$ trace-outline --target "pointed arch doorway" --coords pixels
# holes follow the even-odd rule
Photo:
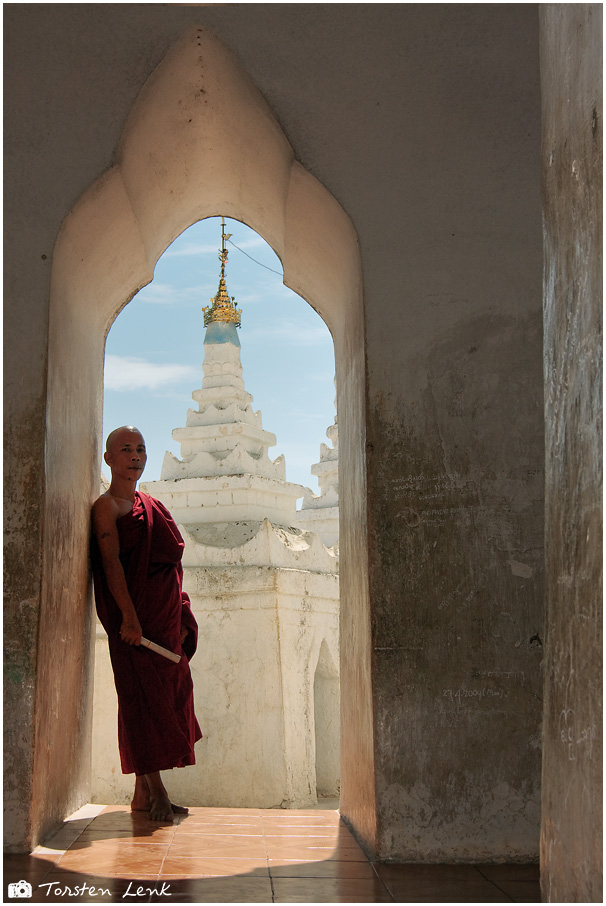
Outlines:
[[[145,83],[125,125],[115,165],[91,186],[62,224],[53,255],[49,331],[42,596],[35,712],[36,736],[28,836],[35,844],[66,812],[86,800],[91,728],[90,664],[91,610],[87,555],[90,504],[96,493],[100,463],[103,356],[105,338],[113,319],[138,290],[152,279],[155,262],[175,237],[198,219],[223,214],[245,222],[269,243],[284,264],[284,283],[308,301],[328,325],[334,340],[340,434],[341,542],[341,677],[341,810],[371,851],[375,848],[376,836],[366,522],[364,336],[360,256],[354,229],[340,205],[299,163],[267,105],[234,58],[212,34],[202,29],[189,29]]]

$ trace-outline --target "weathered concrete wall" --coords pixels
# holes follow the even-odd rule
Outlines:
[[[475,7],[426,10],[433,27],[414,33],[428,64],[413,74],[403,53],[396,79],[408,88],[403,103],[399,209],[387,201],[394,184],[375,185],[374,215],[381,228],[372,234],[367,220],[359,227],[365,271],[369,397],[370,572],[374,657],[374,687],[380,856],[406,860],[521,860],[537,858],[540,803],[541,662],[543,635],[543,500],[541,274],[537,29],[536,9],[491,7],[486,19]],[[420,98],[433,115],[420,117],[414,109]]]
[[[602,95],[602,7],[598,4],[564,4],[541,6],[541,60],[543,140],[546,477],[546,544],[547,604],[541,865],[543,900],[561,902],[602,902],[602,532],[601,491],[602,477],[602,164],[603,142]]]
[[[331,296],[339,313],[322,311],[335,336],[340,442],[342,645],[342,810],[366,845],[385,858],[525,858],[538,850],[542,503],[538,38],[535,6],[359,4],[271,4],[197,6],[68,4],[7,7],[5,11],[9,108],[6,188],[12,253],[4,262],[12,291],[6,366],[12,376],[8,437],[20,437],[5,465],[17,475],[27,446],[36,478],[13,505],[15,541],[31,552],[32,583],[14,599],[32,601],[29,645],[16,626],[8,641],[27,666],[25,683],[34,684],[41,534],[40,495],[46,482],[46,560],[58,554],[45,593],[80,615],[85,596],[82,543],[87,508],[98,474],[99,380],[103,331],[130,293],[151,277],[154,262],[172,237],[197,217],[220,213],[243,217],[283,255],[288,283],[318,308]],[[158,134],[159,80],[149,81],[116,159],[114,155],[126,118],[146,79],[189,25],[209,27],[225,42],[268,103],[301,164],[289,167],[288,151],[277,151],[273,178],[261,159],[267,146],[238,139],[231,158],[207,158],[203,108],[228,113],[208,91],[217,59],[198,54],[186,95],[162,94],[164,133]],[[47,763],[44,751],[34,827],[56,817],[68,790],[47,802],[42,789],[61,787],[60,774],[79,774],[78,753],[58,739]],[[51,328],[52,383],[45,411],[48,275],[33,280],[34,263],[51,254],[60,225],[86,189],[95,184],[63,230]],[[81,616],[45,626],[45,671],[53,670],[53,652],[69,652],[84,665],[89,649]],[[355,256],[346,242],[335,248],[341,214],[324,201],[322,185],[341,203],[357,233],[363,266],[365,309],[362,320]],[[66,710],[39,723],[39,742],[46,744],[48,721],[66,717],[64,741],[79,716],[69,696],[78,695],[76,671],[67,676],[58,698]],[[33,721],[11,711],[7,730],[11,751],[32,755]],[[249,86],[244,88],[259,132],[281,146],[274,122]],[[224,128],[226,137],[239,132],[245,104]],[[39,687],[60,683],[59,674],[38,672]],[[251,159],[266,175],[251,188]],[[27,765],[13,791],[27,790]],[[15,570],[8,589],[20,587]]]

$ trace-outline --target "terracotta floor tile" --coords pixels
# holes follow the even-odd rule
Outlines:
[[[265,832],[265,838],[269,841],[277,845],[286,844],[295,846],[302,843],[307,846],[311,845],[334,846],[349,846],[359,848],[355,840],[351,835],[327,834],[320,834],[316,833],[314,828],[314,833],[304,834],[273,834],[270,832]]]
[[[368,861],[359,846],[336,843],[328,844],[319,838],[301,838],[301,840],[280,840],[275,838],[266,837],[265,842],[268,859],[293,859],[300,862],[309,861],[315,862],[319,859],[328,859],[345,862],[364,862]]]
[[[30,868],[35,869],[37,865],[41,868],[45,865],[47,871],[52,868],[55,863],[59,861],[65,850],[55,849],[51,849],[45,846],[37,846],[32,855],[25,857],[29,860]]]
[[[44,846],[51,849],[64,850],[68,848],[87,828],[83,826],[79,826],[73,827],[66,824],[54,835],[50,838],[45,839]]]
[[[230,818],[239,817],[260,817],[261,810],[254,808],[239,808],[217,807],[193,807],[189,809],[189,815],[224,815]]]
[[[132,812],[130,806],[125,804],[126,805],[109,805],[104,807],[101,812],[98,813],[94,820],[98,820],[100,817],[106,817],[113,814],[117,815],[120,814],[131,814]]]
[[[245,903],[254,902],[271,903],[273,899],[270,878],[246,877],[215,877],[204,879],[184,879],[167,881],[170,885],[171,901],[166,897],[151,897],[150,902],[201,903],[216,903],[220,902],[235,903]]]
[[[237,837],[263,837],[263,829],[260,824],[222,824],[194,823],[184,822],[175,828],[175,838],[196,834],[196,835],[201,836],[210,834],[212,836],[223,836],[227,834]]]
[[[208,858],[181,861],[181,857],[173,857],[169,855],[165,861],[161,873],[161,877],[166,879],[182,877],[200,878],[211,877],[252,877],[269,878],[269,870],[267,861],[262,859]],[[184,871],[181,869],[194,867],[195,870]]]
[[[63,871],[80,872],[102,876],[122,876],[129,879],[140,877],[147,879],[151,876],[157,876],[168,851],[168,846],[153,844],[124,845],[104,843],[93,843],[91,846],[68,850],[55,866]]]
[[[117,837],[111,838],[92,836],[84,839],[79,838],[67,852],[73,852],[88,851],[92,853],[124,852],[126,848],[132,847],[140,852],[157,853],[162,852],[167,853],[172,840],[157,841],[156,839],[144,838],[136,840],[129,836],[124,838]]]
[[[84,831],[73,844],[71,848],[80,848],[95,842],[116,843],[120,845],[131,843],[150,843],[167,845],[171,843],[174,837],[175,831],[173,827],[163,827],[154,828],[136,827],[129,830],[125,829],[94,828]]]
[[[418,897],[423,901],[447,902],[451,899],[455,902],[465,901],[474,902],[507,902],[508,898],[495,885],[469,882],[455,882],[433,885],[435,886],[424,885],[417,887],[412,884],[395,884],[389,881],[385,881],[385,885],[396,901],[410,902],[412,898]]]
[[[373,864],[377,873],[383,880],[401,880],[405,883],[411,882],[420,885],[424,883],[431,885],[448,881],[482,880],[474,865],[455,865],[404,863],[382,863],[378,862]]]
[[[235,824],[258,824],[262,822],[262,818],[257,811],[250,814],[241,813],[234,810],[230,810],[223,812],[211,810],[190,809],[189,814],[182,817],[182,821]]]
[[[374,868],[389,890],[396,902],[505,902],[509,899],[493,884],[485,879],[474,865],[429,865],[407,864],[387,864],[375,863]]]
[[[5,901],[9,881],[31,878],[34,889],[33,902],[74,902],[74,895],[63,894],[62,887],[87,887],[78,902],[107,902],[107,898],[90,892],[90,886],[111,891],[113,901],[121,901],[128,889],[143,888],[145,895],[134,898],[139,902],[271,902],[273,881],[275,902],[540,902],[538,865],[411,865],[370,863],[336,811],[193,808],[187,816],[176,816],[174,823],[151,823],[146,813],[133,813],[125,806],[105,809],[99,816],[65,823],[56,836],[32,856],[5,856]],[[39,888],[40,882],[52,885]]]
[[[198,855],[188,854],[176,854],[171,852],[164,861],[161,871],[161,878],[180,876],[194,877],[231,877],[252,874],[263,877],[269,877],[269,873],[266,859],[262,857],[254,858],[210,857],[203,854]]]
[[[355,838],[348,829],[341,827],[317,826],[312,827],[306,826],[280,826],[276,827],[265,824],[263,827],[263,831],[266,837],[284,838],[291,837],[295,838],[308,837],[320,837],[324,839],[333,840],[347,841],[353,844],[357,845]]]
[[[260,817],[264,824],[275,824],[279,823],[290,824],[341,824],[341,816],[338,814],[312,814],[309,812],[300,812],[295,814],[289,810],[277,812],[261,812]]]
[[[373,880],[357,879],[305,878],[276,878],[273,883],[274,891],[274,903],[345,903],[362,902],[367,903],[392,902],[389,894],[382,883],[377,878]]]
[[[368,903],[369,900],[365,897],[355,897],[350,895],[341,898],[328,894],[324,897],[321,893],[316,895],[315,903]],[[306,894],[300,895],[292,894],[282,897],[276,897],[273,903],[308,903],[309,901]],[[394,903],[393,899],[389,896],[381,897],[377,896],[376,900],[369,901],[378,903]]]
[[[261,823],[247,822],[249,823],[238,824],[234,822],[229,823],[220,819],[215,821],[211,820],[199,821],[186,819],[174,828],[179,833],[201,833],[207,831],[219,833],[230,833],[255,834],[262,835],[264,831]]]
[[[177,825],[172,822],[152,822],[147,818],[134,818],[129,815],[116,817],[110,816],[104,820],[102,816],[92,822],[84,832],[89,833],[93,831],[98,832],[104,830],[111,832],[117,831],[132,832],[141,832],[145,833],[161,829],[174,829]]]
[[[30,882],[41,879],[54,867],[54,863],[50,863],[45,860],[34,859],[30,856],[15,855],[5,854],[3,862],[4,894],[5,894],[3,902],[7,901],[7,884],[20,881],[22,879]]]
[[[394,903],[507,903],[511,902],[496,888],[484,891],[477,888],[469,890],[460,890],[456,888],[440,888],[436,890],[424,889],[420,891],[410,891],[406,893],[391,893]]]
[[[315,848],[300,848],[292,852],[281,850],[268,850],[268,858],[270,862],[274,864],[289,865],[295,865],[298,863],[310,863],[331,861],[340,862],[345,862],[349,861],[363,863],[367,861],[360,851],[347,850],[333,851],[327,849]]]
[[[506,880],[511,881],[539,881],[540,877],[540,866],[537,864],[529,864],[505,863],[504,864],[486,865],[481,865],[477,867],[481,874],[488,879],[494,881]]]
[[[495,886],[512,901],[520,903],[541,902],[540,881],[496,881]]]
[[[499,865],[484,865],[478,866],[478,870],[481,875],[493,882],[504,895],[515,902],[540,902],[540,868],[538,864],[519,864],[508,863]]]
[[[266,858],[266,852],[263,837],[241,837],[237,839],[228,835],[220,836],[184,835],[172,844],[170,848],[170,856],[216,857],[260,859]]]
[[[312,817],[328,818],[335,817],[339,819],[340,815],[338,810],[326,809],[265,809],[260,812],[265,817],[269,817],[282,815],[305,818]]]
[[[5,853],[3,856],[3,863],[5,870],[8,868],[14,868],[18,870],[19,868],[27,866],[34,858],[30,853]]]
[[[313,862],[299,862],[290,860],[269,860],[269,870],[272,878],[357,878],[372,880],[376,878],[373,867],[367,862],[328,860]]]

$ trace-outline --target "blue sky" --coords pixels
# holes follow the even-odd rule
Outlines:
[[[106,344],[103,436],[122,424],[135,424],[145,436],[149,460],[142,480],[158,480],[166,449],[180,457],[180,445],[171,438],[172,429],[185,425],[187,409],[197,407],[190,394],[202,386],[204,325],[202,309],[217,292],[220,266],[217,253],[221,246],[221,218],[209,218],[190,227],[170,245],[156,265],[153,281],[133,298],[112,324]],[[326,430],[335,418],[334,351],[331,336],[324,322],[304,300],[283,285],[281,263],[268,244],[246,225],[226,218],[226,233],[232,233],[226,275],[227,290],[241,308],[242,326],[239,332],[243,377],[247,391],[253,395],[252,409],[262,411],[264,429],[275,433],[278,443],[268,451],[271,460],[284,453],[287,479],[318,491],[318,484],[309,467],[319,460],[320,443],[327,443]]]

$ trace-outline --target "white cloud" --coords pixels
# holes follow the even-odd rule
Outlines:
[[[200,376],[199,369],[187,365],[167,363],[163,364],[153,363],[140,358],[107,354],[105,361],[104,383],[106,390],[126,391],[141,390],[156,390],[165,389],[167,385],[183,381],[190,381]]]
[[[176,287],[173,285],[152,282],[141,290],[136,296],[136,300],[141,303],[148,304],[166,304],[173,305],[181,303],[187,303],[202,297],[200,287]]]

